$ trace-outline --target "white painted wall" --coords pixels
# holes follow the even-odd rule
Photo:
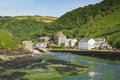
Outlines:
[[[79,44],[78,48],[82,50],[88,50],[88,42],[79,42]]]
[[[76,42],[78,41],[75,39],[66,39],[65,43],[65,47],[74,47]]]
[[[37,43],[36,45],[35,43],[35,48],[46,48],[47,47],[47,43]]]
[[[88,50],[92,50],[90,49],[95,48],[95,40],[94,39],[90,39],[88,42]]]
[[[92,50],[90,49],[95,48],[95,40],[94,39],[90,39],[85,41],[80,41],[79,44],[78,48],[82,50]]]
[[[72,39],[74,40],[71,40],[71,47],[74,47],[76,42],[78,41],[76,39]]]

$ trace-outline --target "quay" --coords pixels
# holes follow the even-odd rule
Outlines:
[[[101,58],[108,59],[120,60],[120,51],[115,51],[109,50],[111,51],[107,50],[108,51],[104,50],[74,50],[70,49],[72,50],[66,49],[68,50],[63,50],[57,49],[59,50],[51,50],[53,49],[47,51],[54,52],[60,52],[69,53],[81,55],[85,56],[89,56]]]

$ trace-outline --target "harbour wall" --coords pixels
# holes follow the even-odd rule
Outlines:
[[[100,51],[102,50],[98,51],[94,51],[90,50],[92,51],[88,50],[89,51],[85,50],[87,51],[79,50],[50,50],[48,51],[55,52],[60,52],[69,53],[81,55],[86,56],[96,57],[100,58],[109,59],[120,60],[120,51]]]

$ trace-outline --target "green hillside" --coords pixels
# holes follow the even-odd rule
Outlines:
[[[68,12],[56,20],[56,18],[52,17],[33,16],[25,16],[7,17],[0,17],[0,29],[6,30],[7,31],[11,33],[20,40],[31,40],[36,41],[40,36],[44,36],[48,35],[52,37],[51,39],[53,39],[54,35],[59,31],[63,31],[68,38],[76,38],[79,40],[80,38],[99,37],[105,37],[113,47],[120,48],[120,10],[120,0],[103,0],[102,2],[92,5],[92,4],[87,6],[78,8],[72,11]],[[52,23],[46,23],[45,20],[50,20],[51,19],[55,22],[47,21]]]
[[[64,29],[69,29],[67,28],[72,29],[74,27],[80,27],[85,24],[89,24],[90,25],[95,22],[101,19],[109,14],[113,13],[111,12],[115,12],[115,11],[120,9],[120,0],[105,0],[100,3],[93,5],[92,4],[84,7],[81,7],[72,11],[68,12],[62,16],[58,19],[56,20],[55,24],[58,24],[58,26],[65,26],[62,28]],[[56,26],[57,28],[57,25],[54,25]]]
[[[85,28],[86,30],[86,31],[85,34],[87,34],[83,36],[88,37],[100,37],[115,34],[113,33],[118,33],[120,30],[120,21],[119,23],[120,19],[120,15],[118,14],[120,14],[120,10],[117,10],[117,11],[110,14],[104,17],[96,22],[93,23],[92,26],[88,27],[90,25],[87,24],[83,25],[81,29],[80,28],[81,33]]]
[[[94,5],[90,5],[83,7],[81,7],[72,11],[68,12],[62,16],[54,22],[48,25],[49,26],[45,29],[52,32],[53,30],[57,32],[58,31],[63,31],[68,37],[69,38],[74,38],[74,37],[79,39],[82,38],[87,37],[85,38],[94,37],[104,37],[115,47],[120,48],[120,38],[119,34],[120,30],[120,0],[105,0],[100,3],[98,3]],[[117,34],[118,36],[118,37],[116,36]],[[112,38],[115,37],[117,38]]]
[[[0,36],[1,34],[0,43],[1,41],[1,46],[11,47],[15,47],[14,43],[12,42],[15,41],[20,41],[22,42],[24,40],[28,40],[37,41],[40,36],[41,36],[50,35],[46,33],[48,32],[46,32],[44,26],[45,28],[46,24],[47,23],[33,19],[33,16],[32,18],[28,18],[28,16],[25,17],[27,17],[26,20],[24,15],[24,19],[17,19],[18,17],[17,18],[8,16],[2,17],[1,15],[0,20],[0,29],[4,30],[5,31],[1,31]],[[15,40],[12,40],[12,36],[5,35],[8,34],[9,31],[9,35],[11,33],[15,38],[16,36]],[[8,38],[8,39],[6,38],[7,36]],[[22,18],[21,16],[20,18]],[[6,32],[7,30],[7,34]]]
[[[81,36],[81,38],[84,37],[105,37],[107,40],[108,41],[112,44],[113,48],[114,47],[120,48],[120,17],[119,13],[120,15],[120,10],[117,11],[112,13],[97,21],[98,22],[93,22],[95,23],[91,25],[93,26],[88,26],[87,24],[83,25],[79,30],[78,28],[79,32],[79,35],[75,37],[77,37]],[[118,43],[119,41],[119,45]]]
[[[11,33],[10,35],[10,33],[0,29],[0,48],[3,47],[7,47],[14,48],[16,46],[16,42],[14,37],[13,37]]]
[[[20,20],[12,18],[1,17],[0,20],[0,29],[3,29],[11,33],[15,36],[19,38],[21,40],[34,40],[40,36],[45,34],[44,27],[46,24],[46,23],[39,21],[38,21],[31,19],[26,19]]]

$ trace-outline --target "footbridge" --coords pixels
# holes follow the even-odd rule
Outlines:
[[[46,52],[47,53],[51,51],[48,51],[44,48],[37,48],[37,50],[39,50],[41,52]]]

